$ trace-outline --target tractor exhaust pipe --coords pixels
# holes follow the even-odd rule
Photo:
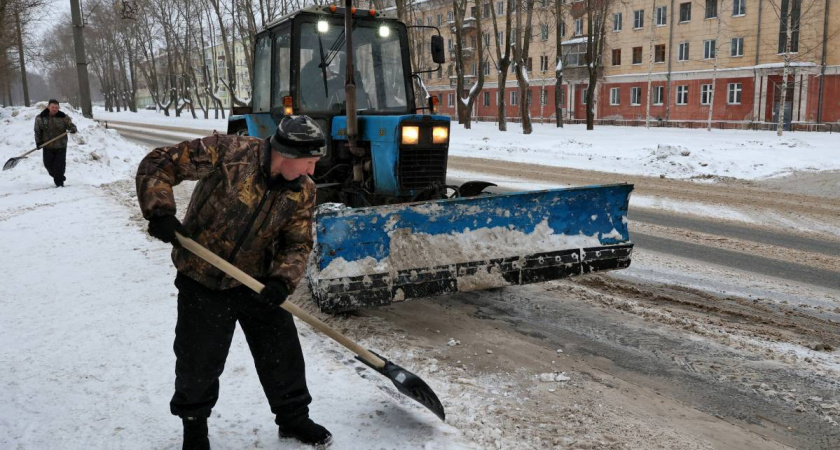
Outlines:
[[[346,58],[345,94],[347,122],[346,129],[349,149],[352,155],[361,156],[362,151],[357,146],[358,131],[357,122],[356,93],[354,61],[352,25],[352,0],[345,0],[345,19],[344,24],[345,28]]]

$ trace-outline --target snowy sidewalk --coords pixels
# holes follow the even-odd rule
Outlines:
[[[87,179],[104,178],[118,168],[116,159],[107,167],[74,164],[68,154],[68,188],[56,189],[37,158],[25,160],[15,170],[0,175],[0,228],[2,259],[0,270],[0,370],[0,448],[33,449],[180,449],[180,421],[169,413],[168,404],[174,384],[174,357],[172,350],[176,312],[176,292],[169,246],[151,239],[131,217],[137,212]],[[366,369],[346,351],[299,322],[298,326],[307,363],[307,380],[314,399],[310,415],[333,431],[335,449],[424,448],[472,448],[459,432],[417,405],[392,398],[393,384]],[[238,328],[221,382],[221,398],[209,422],[213,449],[272,448],[302,448],[295,441],[278,439],[270,410],[257,378],[244,336]],[[125,155],[125,168],[135,167],[136,155]],[[119,141],[103,143],[107,149],[124,145]]]

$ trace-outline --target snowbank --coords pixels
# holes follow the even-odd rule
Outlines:
[[[62,110],[71,117],[78,129],[78,133],[69,135],[67,155],[66,185],[87,184],[97,185],[131,177],[135,172],[140,161],[149,151],[125,140],[114,130],[109,130],[95,121],[83,117],[81,113],[63,105]],[[10,157],[15,157],[35,147],[33,130],[35,117],[43,110],[38,107],[0,107],[0,158],[4,164]],[[40,150],[31,154],[12,170],[2,172],[0,180],[51,186],[52,181],[42,163],[42,154]]]
[[[471,131],[454,124],[451,133],[450,155],[494,159],[543,165],[657,177],[679,178],[730,177],[744,179],[757,179],[787,175],[797,171],[819,171],[840,170],[840,152],[837,145],[838,136],[826,133],[786,132],[780,139],[773,131],[707,130],[686,129],[598,126],[592,131],[586,131],[584,125],[568,125],[561,129],[552,124],[533,124],[533,134],[523,135],[519,124],[509,123],[507,132],[499,132],[495,123],[473,122]]]

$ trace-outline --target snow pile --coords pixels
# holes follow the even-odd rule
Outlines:
[[[69,115],[78,129],[78,133],[69,135],[67,151],[67,165],[66,174],[68,186],[75,184],[88,184],[97,185],[131,177],[136,171],[140,161],[149,151],[125,140],[114,130],[109,130],[95,121],[83,117],[81,113],[65,105],[61,110]],[[37,107],[8,107],[0,108],[0,127],[4,130],[0,135],[0,159],[4,162],[10,158],[18,156],[35,147],[33,127],[35,119],[43,108]],[[31,154],[12,170],[3,172],[2,177],[3,181],[24,182],[52,185],[52,181],[42,163],[42,152],[39,150]]]
[[[451,133],[450,154],[456,156],[493,159],[525,163],[655,177],[690,178],[727,177],[746,179],[757,179],[787,175],[796,171],[821,171],[840,170],[840,155],[837,151],[836,136],[828,133],[786,132],[781,138],[771,131],[714,130],[628,127],[610,126],[596,126],[594,131],[586,131],[584,125],[567,125],[563,128],[557,128],[552,124],[533,124],[533,134],[524,136],[518,123],[508,123],[508,132],[500,132],[494,122],[473,123],[470,131],[453,125]]]
[[[544,219],[532,232],[527,234],[517,230],[499,226],[441,234],[416,233],[407,228],[400,228],[389,232],[390,244],[388,256],[380,260],[369,257],[355,261],[348,261],[340,257],[334,259],[319,273],[319,278],[325,279],[358,276],[374,273],[393,272],[391,276],[396,277],[396,271],[434,267],[446,264],[452,264],[486,260],[503,257],[520,256],[543,252],[547,249],[569,249],[601,246],[597,233],[590,236],[581,234],[577,235],[556,234]],[[502,278],[500,273],[487,273],[483,275],[477,274],[470,284],[475,284],[474,289],[479,289],[486,285],[501,286],[509,284]],[[611,234],[604,237],[615,237]]]

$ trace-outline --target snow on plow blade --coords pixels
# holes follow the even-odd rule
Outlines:
[[[429,297],[449,293],[540,282],[593,272],[629,267],[633,245],[629,239],[626,217],[632,184],[618,184],[546,190],[373,207],[319,211],[316,217],[316,244],[308,275],[314,297],[323,311],[337,312],[387,304],[412,298]]]

